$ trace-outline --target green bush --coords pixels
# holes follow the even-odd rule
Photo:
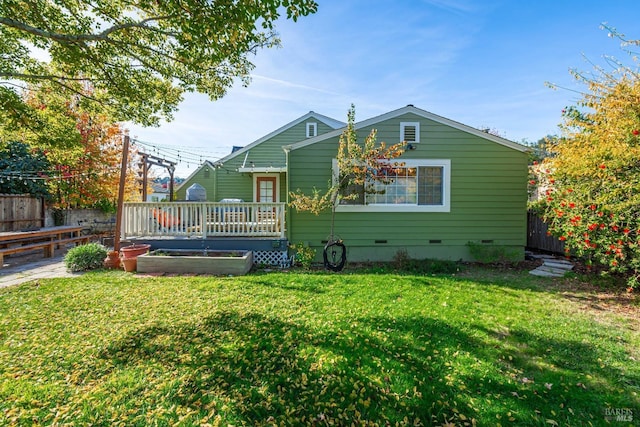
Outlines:
[[[107,249],[103,246],[97,243],[88,243],[90,244],[81,245],[73,248],[68,251],[64,258],[64,262],[67,269],[72,272],[83,271],[101,268],[108,253]]]
[[[302,243],[290,245],[290,248],[295,251],[295,262],[303,267],[304,269],[309,270],[315,258],[316,254],[316,250]]]

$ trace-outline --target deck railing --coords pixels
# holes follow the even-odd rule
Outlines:
[[[123,213],[122,238],[147,237],[274,237],[285,238],[285,203],[262,203],[186,202],[141,202],[139,203],[125,203]]]

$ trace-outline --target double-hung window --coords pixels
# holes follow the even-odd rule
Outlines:
[[[402,165],[385,172],[384,180],[373,180],[365,186],[352,185],[344,190],[342,196],[357,194],[357,197],[341,198],[337,207],[337,211],[359,211],[382,212],[393,211],[450,212],[450,159],[413,159],[404,161]]]

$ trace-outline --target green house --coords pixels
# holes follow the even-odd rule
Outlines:
[[[358,140],[363,140],[373,128],[377,130],[377,140],[392,144],[406,140],[407,149],[400,159],[404,165],[382,194],[362,194],[354,200],[343,201],[336,207],[335,234],[345,242],[349,261],[389,261],[400,251],[406,251],[411,258],[461,259],[470,261],[469,243],[505,248],[512,256],[523,259],[526,240],[527,165],[527,147],[409,105],[402,108],[356,123]],[[331,179],[339,140],[345,123],[311,112],[216,162],[206,162],[177,189],[178,199],[184,199],[188,188],[195,183],[205,187],[208,201],[234,200],[248,202],[288,202],[289,192],[299,190],[310,194],[314,187],[324,191]],[[308,245],[316,249],[319,257],[330,233],[330,211],[317,216],[287,207],[285,234],[288,242]]]
[[[327,134],[343,127],[344,123],[312,111],[259,139],[243,147],[239,147],[230,154],[215,162],[207,161],[185,180],[176,191],[177,200],[185,200],[188,188],[195,183],[200,184],[207,191],[207,201],[240,200],[246,202],[285,202],[287,196],[286,177],[287,165],[286,154],[283,147],[323,134]]]

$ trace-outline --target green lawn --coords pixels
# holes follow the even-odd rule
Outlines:
[[[580,279],[536,279],[525,271],[470,268],[452,276],[407,275],[371,271],[344,273],[265,273],[236,278],[198,277],[138,277],[118,271],[90,273],[78,278],[46,280],[0,291],[0,417],[0,424],[17,425],[351,425],[477,425],[496,426],[605,425],[614,411],[631,410],[633,422],[610,421],[614,425],[636,425],[640,417],[640,341],[638,299],[579,285]]]

